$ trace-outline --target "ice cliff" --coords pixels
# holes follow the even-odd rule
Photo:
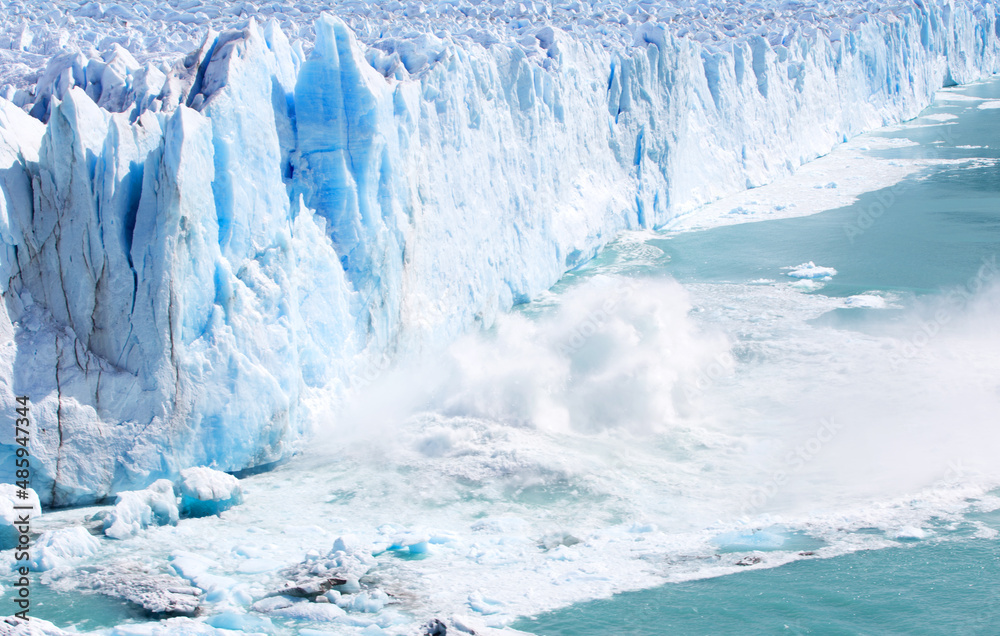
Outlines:
[[[337,400],[387,360],[445,343],[545,289],[624,229],[652,228],[719,196],[773,180],[857,133],[914,116],[942,85],[972,81],[1000,70],[1000,23],[993,3],[920,0],[885,5],[821,2],[696,3],[460,2],[343,4],[334,16],[274,5],[114,4],[3,3],[0,110],[0,271],[5,282],[0,320],[0,409],[12,413],[16,394],[32,398],[34,486],[47,506],[84,503],[204,464],[231,472],[276,461],[294,452],[322,421],[335,418]],[[5,471],[13,467],[9,435],[0,449]]]

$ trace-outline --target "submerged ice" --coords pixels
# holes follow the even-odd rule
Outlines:
[[[582,263],[622,230],[656,227],[721,195],[768,182],[859,132],[915,115],[942,85],[974,80],[998,70],[998,20],[992,2],[899,4],[871,14],[849,5],[602,5],[600,17],[579,5],[532,4],[383,6],[309,18],[307,32],[246,3],[241,13],[211,9],[190,19],[112,4],[78,9],[80,24],[111,35],[80,40],[67,22],[65,42],[42,44],[36,23],[10,21],[4,38],[39,71],[34,85],[13,71],[0,106],[0,270],[5,280],[0,408],[22,393],[32,398],[34,483],[45,505],[79,504],[138,489],[201,464],[230,472],[277,462],[299,449],[317,424],[390,361],[445,344],[548,288],[563,272]],[[121,35],[151,27],[120,12],[165,25],[159,54]],[[222,28],[191,41],[191,21]],[[427,29],[416,36],[392,21],[404,18]],[[12,446],[4,446],[4,466],[12,465]],[[29,9],[7,1],[25,19]]]

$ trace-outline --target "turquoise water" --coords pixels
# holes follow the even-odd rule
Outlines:
[[[825,295],[847,296],[873,290],[925,294],[964,284],[988,260],[995,258],[1000,244],[1000,171],[996,165],[965,166],[931,169],[891,187],[866,193],[853,205],[805,217],[743,224],[678,234],[648,241],[667,255],[661,269],[683,283],[710,282],[744,282],[761,279],[787,280],[783,268],[809,261],[837,269],[838,275],[822,289]],[[1000,110],[970,108],[966,102],[939,102],[925,111],[924,115],[959,114],[958,119],[946,123],[877,134],[882,137],[903,138],[919,144],[873,152],[888,159],[1000,159]],[[961,95],[1000,99],[1000,80],[962,88]],[[601,255],[590,267],[599,267],[615,254]]]
[[[980,539],[964,539],[855,553],[828,559],[805,559],[777,568],[675,584],[575,606],[516,623],[513,627],[542,636],[583,636],[598,635],[659,636],[665,634],[822,634],[827,635],[882,634],[1000,634],[1000,541]]]
[[[142,622],[149,619],[148,614],[140,608],[131,605],[124,601],[99,594],[73,591],[59,591],[38,583],[33,583],[31,590],[31,616],[46,620],[64,628],[72,626],[81,631],[112,627],[133,622]]]
[[[707,634],[1000,634],[1000,541],[963,524],[934,534],[933,540],[900,539],[896,547],[823,558],[812,556],[772,569],[747,568],[745,572],[619,595],[518,621],[515,628],[543,636]],[[854,205],[800,218],[736,225],[654,238],[645,242],[663,251],[661,258],[644,260],[631,273],[646,276],[670,275],[682,283],[744,286],[751,281],[789,282],[786,268],[809,261],[838,270],[836,276],[813,293],[839,298],[874,292],[893,298],[895,309],[836,309],[810,323],[821,326],[873,330],[923,299],[941,298],[957,290],[978,292],[985,267],[995,264],[1000,247],[1000,167],[986,163],[940,166],[886,188],[863,195]],[[1000,159],[1000,110],[979,109],[965,101],[938,102],[926,114],[959,114],[947,124],[879,133],[888,137],[904,137],[918,144],[878,152],[886,158]],[[614,262],[628,261],[622,247],[614,247],[561,283],[567,287]],[[1000,98],[1000,82],[994,81],[960,89],[968,96]],[[977,519],[996,529],[1000,526],[994,512]],[[950,422],[940,421],[941,432],[946,435]],[[999,382],[1000,378],[981,378],[982,383]]]
[[[848,296],[872,290],[923,294],[961,285],[976,273],[986,259],[993,259],[1000,241],[1000,171],[992,166],[980,168],[958,168],[938,172],[923,180],[909,179],[896,186],[863,195],[857,204],[807,217],[754,223],[680,234],[668,239],[649,241],[671,258],[666,270],[681,282],[744,282],[761,278],[787,280],[784,268],[809,261],[836,269],[839,274],[822,289],[825,295]],[[878,207],[882,201],[892,201],[870,224],[865,222],[864,211]]]

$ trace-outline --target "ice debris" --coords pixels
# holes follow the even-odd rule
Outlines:
[[[127,491],[119,493],[115,506],[104,519],[104,534],[114,539],[125,539],[135,535],[141,530],[153,525],[176,525],[179,519],[179,512],[173,483],[165,478],[155,482],[147,489],[136,491]]]
[[[361,579],[375,566],[376,562],[370,551],[363,549],[350,537],[339,537],[327,555],[311,554],[304,561],[281,572],[285,584],[252,606],[255,611],[302,619],[348,622],[347,613],[378,613],[392,600],[386,592]]]
[[[71,560],[96,554],[100,548],[99,540],[84,528],[78,526],[47,531],[41,534],[34,542],[31,553],[32,557],[30,564],[33,571],[40,572],[67,566]]]
[[[122,599],[159,617],[174,616],[192,616],[197,612],[202,591],[176,576],[158,571],[151,567],[129,562],[119,562],[112,565],[82,568],[85,575],[78,577],[80,587],[108,596]]]
[[[799,265],[785,268],[791,270],[786,274],[790,277],[801,279],[830,281],[837,273],[837,270],[831,267],[816,266],[814,262],[810,261]]]
[[[180,506],[180,514],[185,517],[201,517],[220,514],[232,507],[242,503],[242,490],[238,479],[232,475],[206,467],[192,467],[181,471],[179,487],[181,499]]]
[[[242,489],[236,477],[207,467],[193,467],[182,471],[178,485],[165,478],[157,481],[145,490],[119,492],[115,506],[103,520],[104,534],[113,539],[125,539],[150,526],[163,525],[176,525],[181,517],[188,518],[216,515],[242,502]]]

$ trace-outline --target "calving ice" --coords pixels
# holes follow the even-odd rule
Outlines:
[[[759,511],[766,504],[779,493],[782,487],[787,485],[806,465],[820,454],[824,446],[833,440],[842,425],[837,423],[835,418],[824,418],[812,436],[802,442],[796,444],[794,450],[788,452],[783,461],[782,467],[774,471],[766,483],[757,490],[742,508],[741,514],[746,516]]]
[[[183,43],[177,14],[113,5],[76,10],[76,26],[64,29],[70,53],[51,56],[34,86],[14,72],[0,106],[0,154],[3,158],[2,272],[6,281],[2,401],[27,392],[37,403],[34,486],[46,504],[87,503],[206,463],[230,471],[270,464],[292,455],[315,430],[318,404],[339,405],[374,361],[418,355],[495,320],[499,313],[538,294],[624,229],[656,227],[721,195],[769,182],[859,132],[917,114],[940,86],[985,77],[999,68],[996,9],[987,2],[891,4],[872,14],[850,4],[632,5],[609,3],[588,19],[583,6],[535,2],[455,7],[447,3],[414,10],[377,3],[296,18],[294,28],[278,13],[213,10],[194,18],[213,26],[190,54],[168,61],[162,51]],[[24,28],[8,21],[7,36],[42,66],[47,51],[30,7],[21,7]],[[122,48],[118,39],[85,34],[158,33],[167,49]]]
[[[995,254],[988,258],[984,257],[981,265],[973,276],[963,285],[950,290],[943,300],[926,312],[928,316],[922,319],[917,329],[901,342],[897,350],[891,357],[892,365],[894,369],[899,367],[906,361],[914,358],[955,319],[972,304],[979,300],[984,291],[994,287],[997,276],[1000,272],[997,265],[997,258]]]

